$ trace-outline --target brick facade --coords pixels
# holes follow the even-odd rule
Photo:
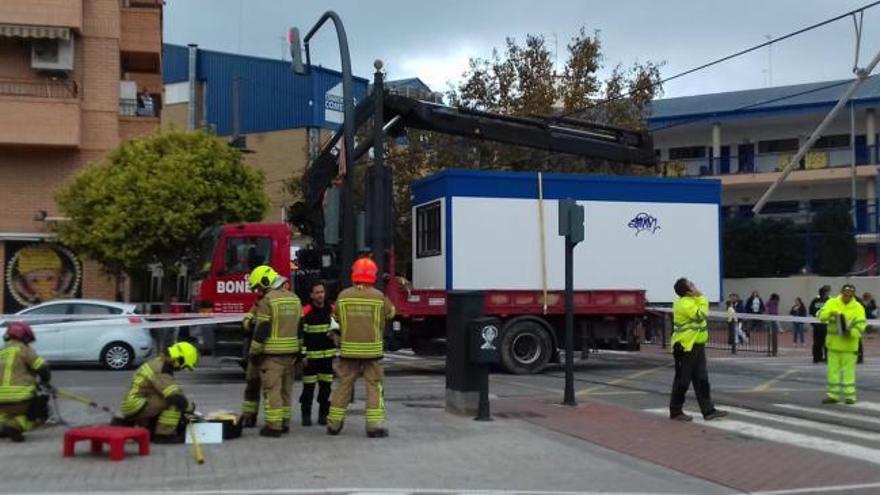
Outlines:
[[[31,46],[33,38],[0,38],[0,184],[4,188],[0,200],[0,278],[3,282],[0,294],[0,314],[17,308],[5,308],[7,286],[4,273],[9,243],[28,235],[39,237],[51,231],[51,222],[34,221],[34,215],[43,209],[50,217],[60,216],[53,197],[64,181],[90,163],[99,161],[125,140],[150,133],[158,127],[159,117],[120,116],[120,81],[126,79],[138,82],[138,92],[146,88],[161,99],[161,1],[121,2],[117,0],[19,0],[15,2],[0,2],[0,23],[69,28],[74,40],[74,69],[66,75],[49,74],[31,68]],[[110,299],[114,298],[114,284],[94,262],[83,261],[82,293],[84,297]],[[137,53],[126,53],[126,46],[137,47]],[[134,7],[120,7],[131,3]]]

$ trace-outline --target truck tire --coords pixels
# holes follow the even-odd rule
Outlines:
[[[536,319],[514,319],[506,324],[503,331],[500,346],[501,361],[505,370],[514,374],[536,374],[543,370],[551,358],[554,350],[552,340],[546,326]]]

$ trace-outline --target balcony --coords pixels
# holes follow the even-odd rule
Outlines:
[[[666,163],[667,176],[696,177],[715,176],[721,178],[724,185],[752,184],[773,182],[778,174],[789,162],[795,154],[794,152],[755,154],[741,159],[736,155],[721,157],[715,160],[714,167],[711,159],[707,157],[701,158],[670,160]],[[796,169],[790,180],[800,177],[805,180],[817,180],[849,177],[853,155],[852,148],[829,148],[809,151]],[[860,166],[880,161],[880,144],[872,146],[856,146],[856,164]]]
[[[83,21],[83,0],[5,0],[0,2],[0,23],[9,24],[40,26],[65,27],[81,30]]]
[[[157,58],[160,56],[162,39],[162,16],[161,3],[157,2],[128,0],[126,7],[124,2],[121,11],[121,33],[120,48],[122,52],[133,54],[148,54]]]
[[[80,104],[75,83],[71,81],[45,80],[24,80],[0,79],[0,145],[80,147],[81,134]]]

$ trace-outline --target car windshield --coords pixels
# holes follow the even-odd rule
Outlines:
[[[194,279],[201,279],[206,277],[210,272],[217,244],[221,234],[222,228],[219,226],[207,229],[201,234],[199,241],[199,250],[192,271]]]

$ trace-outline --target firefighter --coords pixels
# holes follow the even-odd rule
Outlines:
[[[355,381],[360,375],[365,379],[367,392],[365,413],[367,436],[373,438],[388,437],[388,431],[383,427],[385,416],[383,381],[384,373],[380,360],[383,356],[383,334],[386,320],[394,318],[395,308],[382,292],[374,288],[378,270],[376,265],[369,257],[356,260],[352,268],[352,281],[355,285],[340,293],[333,311],[334,316],[339,323],[340,358],[336,370],[340,382],[333,391],[328,417],[327,432],[330,436],[339,434],[343,426],[347,406],[350,402]]]
[[[255,303],[242,321],[242,327],[244,335],[243,340],[244,345],[243,350],[246,386],[245,386],[240,423],[244,428],[251,428],[256,426],[257,417],[259,408],[261,387],[259,369],[255,362],[248,358],[250,346],[253,336],[253,329],[255,325],[257,303]]]
[[[708,339],[708,330],[707,317],[709,309],[708,299],[697,289],[693,283],[685,278],[679,278],[674,285],[674,290],[678,297],[673,304],[673,331],[671,342],[675,364],[675,371],[669,407],[671,419],[677,421],[692,421],[692,417],[682,411],[687,391],[692,382],[703,417],[707,420],[713,420],[727,416],[727,412],[716,409],[711,399],[710,386],[705,353],[705,344]]]
[[[316,384],[318,388],[317,402],[319,406],[318,425],[326,425],[330,404],[331,385],[334,377],[333,360],[336,355],[336,346],[331,333],[334,322],[331,315],[332,308],[327,305],[325,299],[326,294],[323,283],[317,282],[312,285],[310,292],[310,304],[303,309],[303,316],[300,326],[300,334],[302,346],[302,352],[304,356],[303,389],[300,398],[303,426],[312,426],[311,413]]]
[[[846,284],[842,287],[840,295],[829,299],[817,313],[817,318],[828,326],[825,341],[827,364],[827,394],[822,404],[833,404],[839,402],[842,393],[846,404],[851,405],[856,403],[856,363],[859,343],[866,328],[866,317],[864,307],[855,298],[855,287],[851,284]]]
[[[47,401],[37,396],[36,377],[40,378],[41,385],[48,386],[50,379],[50,369],[45,360],[37,355],[29,345],[36,340],[30,325],[23,322],[14,321],[9,323],[4,336],[5,345],[0,351],[0,435],[10,438],[12,442],[20,443],[25,441],[24,433],[35,427],[35,422],[44,421],[48,416]]]
[[[259,292],[261,296],[256,305],[255,327],[249,357],[259,369],[264,406],[264,426],[260,431],[261,436],[276,438],[289,431],[289,424],[291,417],[291,400],[294,359],[300,351],[298,336],[298,328],[302,310],[301,302],[297,296],[282,287],[285,279],[278,275],[270,266],[262,265],[255,268],[249,275],[248,284],[252,290]]]
[[[190,342],[179,342],[170,346],[160,355],[141,365],[134,374],[129,390],[123,399],[121,405],[122,418],[114,418],[113,425],[135,425],[145,427],[153,431],[152,442],[162,444],[179,444],[185,441],[184,431],[186,422],[184,415],[195,413],[195,404],[186,397],[174,378],[174,372],[184,369],[193,370],[199,362],[199,350]]]

